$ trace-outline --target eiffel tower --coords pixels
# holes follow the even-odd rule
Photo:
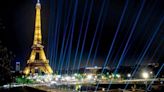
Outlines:
[[[39,0],[37,0],[36,7],[36,14],[35,25],[34,38],[32,47],[32,51],[29,59],[27,62],[27,64],[23,72],[26,76],[27,75],[31,73],[33,74],[37,72],[42,72],[46,74],[52,74],[53,72],[50,66],[49,65],[49,60],[46,58],[44,50],[43,51],[44,46],[42,44],[41,26],[41,5]]]

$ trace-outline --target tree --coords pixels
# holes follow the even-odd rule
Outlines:
[[[12,52],[7,49],[7,48],[2,46],[0,41],[0,85],[7,84],[5,83],[10,83],[12,81],[11,70],[11,61],[13,60],[14,56]]]

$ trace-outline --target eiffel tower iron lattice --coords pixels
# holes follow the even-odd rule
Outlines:
[[[36,9],[36,14],[35,25],[34,38],[32,47],[32,51],[29,59],[27,62],[27,64],[24,70],[23,69],[23,73],[27,75],[31,73],[33,74],[36,73],[37,70],[41,72],[44,72],[46,74],[52,74],[53,72],[49,64],[49,60],[46,58],[45,53],[43,48],[45,47],[42,44],[41,26],[41,5],[39,0],[37,0]]]

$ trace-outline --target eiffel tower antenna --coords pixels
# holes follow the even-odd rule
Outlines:
[[[53,72],[50,66],[49,67],[49,62],[45,55],[45,53],[43,49],[45,47],[42,44],[41,26],[41,7],[40,0],[37,0],[36,7],[35,25],[34,36],[33,44],[31,48],[32,48],[32,51],[30,57],[27,62],[27,64],[23,72],[23,73],[27,75],[31,73],[33,74],[37,72],[37,71],[42,72],[44,72],[46,74],[52,74]]]
[[[40,0],[37,0],[37,3],[40,3]]]

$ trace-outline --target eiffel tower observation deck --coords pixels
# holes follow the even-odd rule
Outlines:
[[[52,74],[53,72],[53,71],[49,64],[49,60],[46,58],[45,53],[43,48],[45,47],[42,45],[42,41],[41,26],[41,5],[40,0],[37,0],[36,7],[36,12],[35,23],[34,38],[33,42],[32,49],[30,57],[27,61],[27,64],[23,72],[23,73],[27,75],[31,73],[33,74],[37,72],[42,72],[46,74]]]

